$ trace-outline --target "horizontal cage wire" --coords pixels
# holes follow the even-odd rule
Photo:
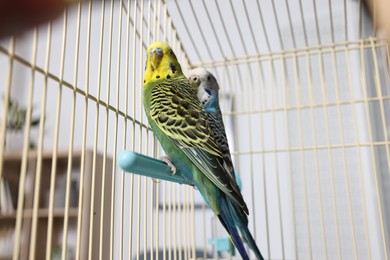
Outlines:
[[[173,49],[186,76],[192,68],[204,67],[215,75],[220,86],[220,103],[234,165],[242,183],[242,193],[249,209],[249,228],[260,250],[266,259],[389,259],[390,209],[390,84],[388,39],[379,25],[382,1],[346,0],[211,1],[175,0],[103,0],[74,3],[55,19],[16,36],[0,38],[0,89],[1,93],[0,142],[0,259],[219,259],[241,259],[239,253],[230,246],[222,249],[218,242],[229,241],[227,233],[196,188],[124,172],[119,165],[119,155],[127,150],[159,159],[164,153],[148,123],[143,106],[143,81],[147,48],[153,41],[166,41]],[[251,260],[256,255],[248,249]]]

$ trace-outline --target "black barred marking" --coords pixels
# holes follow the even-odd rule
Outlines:
[[[177,129],[176,128],[172,128],[171,130],[173,133],[178,134]]]
[[[167,110],[167,115],[170,116],[172,116],[176,114],[176,111],[174,110],[169,110],[168,112]]]
[[[207,136],[202,133],[203,132],[198,131],[194,131],[194,134],[198,137],[196,138],[200,138],[201,140],[205,140],[203,139]]]
[[[190,110],[190,113],[191,117],[196,118],[194,119],[199,119],[200,117],[200,113],[199,112],[194,110]]]
[[[191,107],[190,106],[189,102],[188,102],[184,100],[183,99],[180,103],[181,106],[186,110],[187,110]]]
[[[175,94],[172,98],[173,103],[178,104],[180,104],[181,99],[176,95]]]
[[[207,125],[205,120],[200,120],[199,123],[199,125],[203,127],[204,128],[206,128]]]
[[[164,113],[160,113],[158,116],[158,120],[162,123],[164,123],[168,121],[168,118],[166,114]]]
[[[166,125],[169,126],[173,126],[175,124],[175,120],[173,119],[169,119]]]
[[[186,111],[183,109],[182,108],[180,105],[177,109],[177,114],[181,116],[181,117],[185,117],[186,115]]]
[[[184,99],[184,96],[179,92],[176,93],[176,94],[178,98],[183,99]]]
[[[181,135],[181,136],[185,136],[185,134],[182,129],[178,128],[180,129],[177,129],[177,133]]]
[[[197,128],[198,128],[202,131],[201,132],[207,133],[208,134],[209,133],[209,129],[207,127],[203,127],[202,125],[203,121],[202,119],[200,120],[199,121],[197,125],[196,124]],[[206,122],[203,123],[206,125]]]
[[[208,114],[210,125],[211,128],[215,135],[215,139],[220,148],[224,155],[229,155],[230,153],[229,147],[227,139],[223,122],[222,115],[220,110],[216,111],[218,112],[214,112],[208,113]]]
[[[177,70],[175,65],[171,62],[169,62],[169,66],[173,74],[177,71],[175,70]]]
[[[166,97],[167,94],[163,93],[156,93],[155,97],[158,98],[162,98]]]
[[[192,117],[187,116],[185,119],[188,124],[192,126],[196,126],[196,121],[191,118]]]
[[[189,130],[191,129],[187,129],[183,131],[185,132],[185,133],[188,137],[192,139],[196,139],[197,138],[194,132],[195,131]]]

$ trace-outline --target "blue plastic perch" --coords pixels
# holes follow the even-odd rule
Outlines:
[[[134,152],[130,151],[123,151],[119,156],[119,165],[124,171],[141,175],[157,179],[169,181],[174,182],[181,184],[190,184],[182,175],[178,168],[175,175],[173,175],[169,166],[164,162],[160,160]],[[237,184],[241,190],[242,186],[240,177],[237,171],[235,169],[235,176]]]
[[[219,257],[223,256],[220,254],[223,252],[231,252],[231,253],[234,257],[235,253],[235,248],[229,237],[215,237],[208,240],[208,243],[215,246]]]
[[[170,168],[165,162],[140,154],[130,151],[123,151],[119,156],[119,165],[124,171],[133,173],[157,179],[169,181],[174,182],[181,184],[188,184],[188,182],[182,175],[179,169],[173,176]]]

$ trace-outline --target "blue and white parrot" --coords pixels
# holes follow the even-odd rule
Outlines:
[[[188,78],[196,92],[199,100],[200,100],[208,116],[208,121],[211,128],[215,135],[215,139],[222,153],[224,168],[227,169],[230,175],[235,179],[234,169],[224,125],[222,114],[219,103],[219,86],[217,81],[213,74],[203,68],[197,68],[189,72],[189,76]],[[235,226],[238,227],[244,240],[255,253],[258,259],[264,259],[260,252],[248,228],[248,217],[240,211],[234,204],[229,204]]]

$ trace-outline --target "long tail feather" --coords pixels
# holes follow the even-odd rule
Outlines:
[[[261,253],[257,246],[255,241],[252,236],[250,231],[249,231],[247,223],[244,219],[239,213],[237,207],[230,202],[232,201],[228,201],[228,204],[234,220],[235,225],[238,227],[240,232],[243,239],[248,245],[255,254],[257,259],[260,260],[264,260],[264,258]]]
[[[241,256],[244,260],[249,260],[249,257],[246,251],[243,243],[235,226],[233,220],[228,213],[224,212],[224,210],[221,210],[220,214],[218,216],[221,222],[229,234],[232,241],[235,246],[238,250]]]
[[[243,238],[245,241],[255,254],[257,259],[262,260],[264,260],[264,258],[261,253],[256,244],[256,243],[253,238],[247,226],[242,226],[244,227],[239,227],[241,233]]]
[[[218,217],[221,223],[229,234],[230,238],[244,260],[249,260],[248,254],[243,243],[243,239],[254,252],[257,259],[264,260],[247,226],[248,225],[247,218],[246,214],[239,208],[224,194],[218,190],[214,190],[216,194],[212,192],[212,188],[216,187],[213,185],[209,186],[209,190],[207,190],[207,182],[202,182],[202,184],[196,184],[196,185],[209,206],[211,207]],[[240,236],[241,231],[242,240]]]

